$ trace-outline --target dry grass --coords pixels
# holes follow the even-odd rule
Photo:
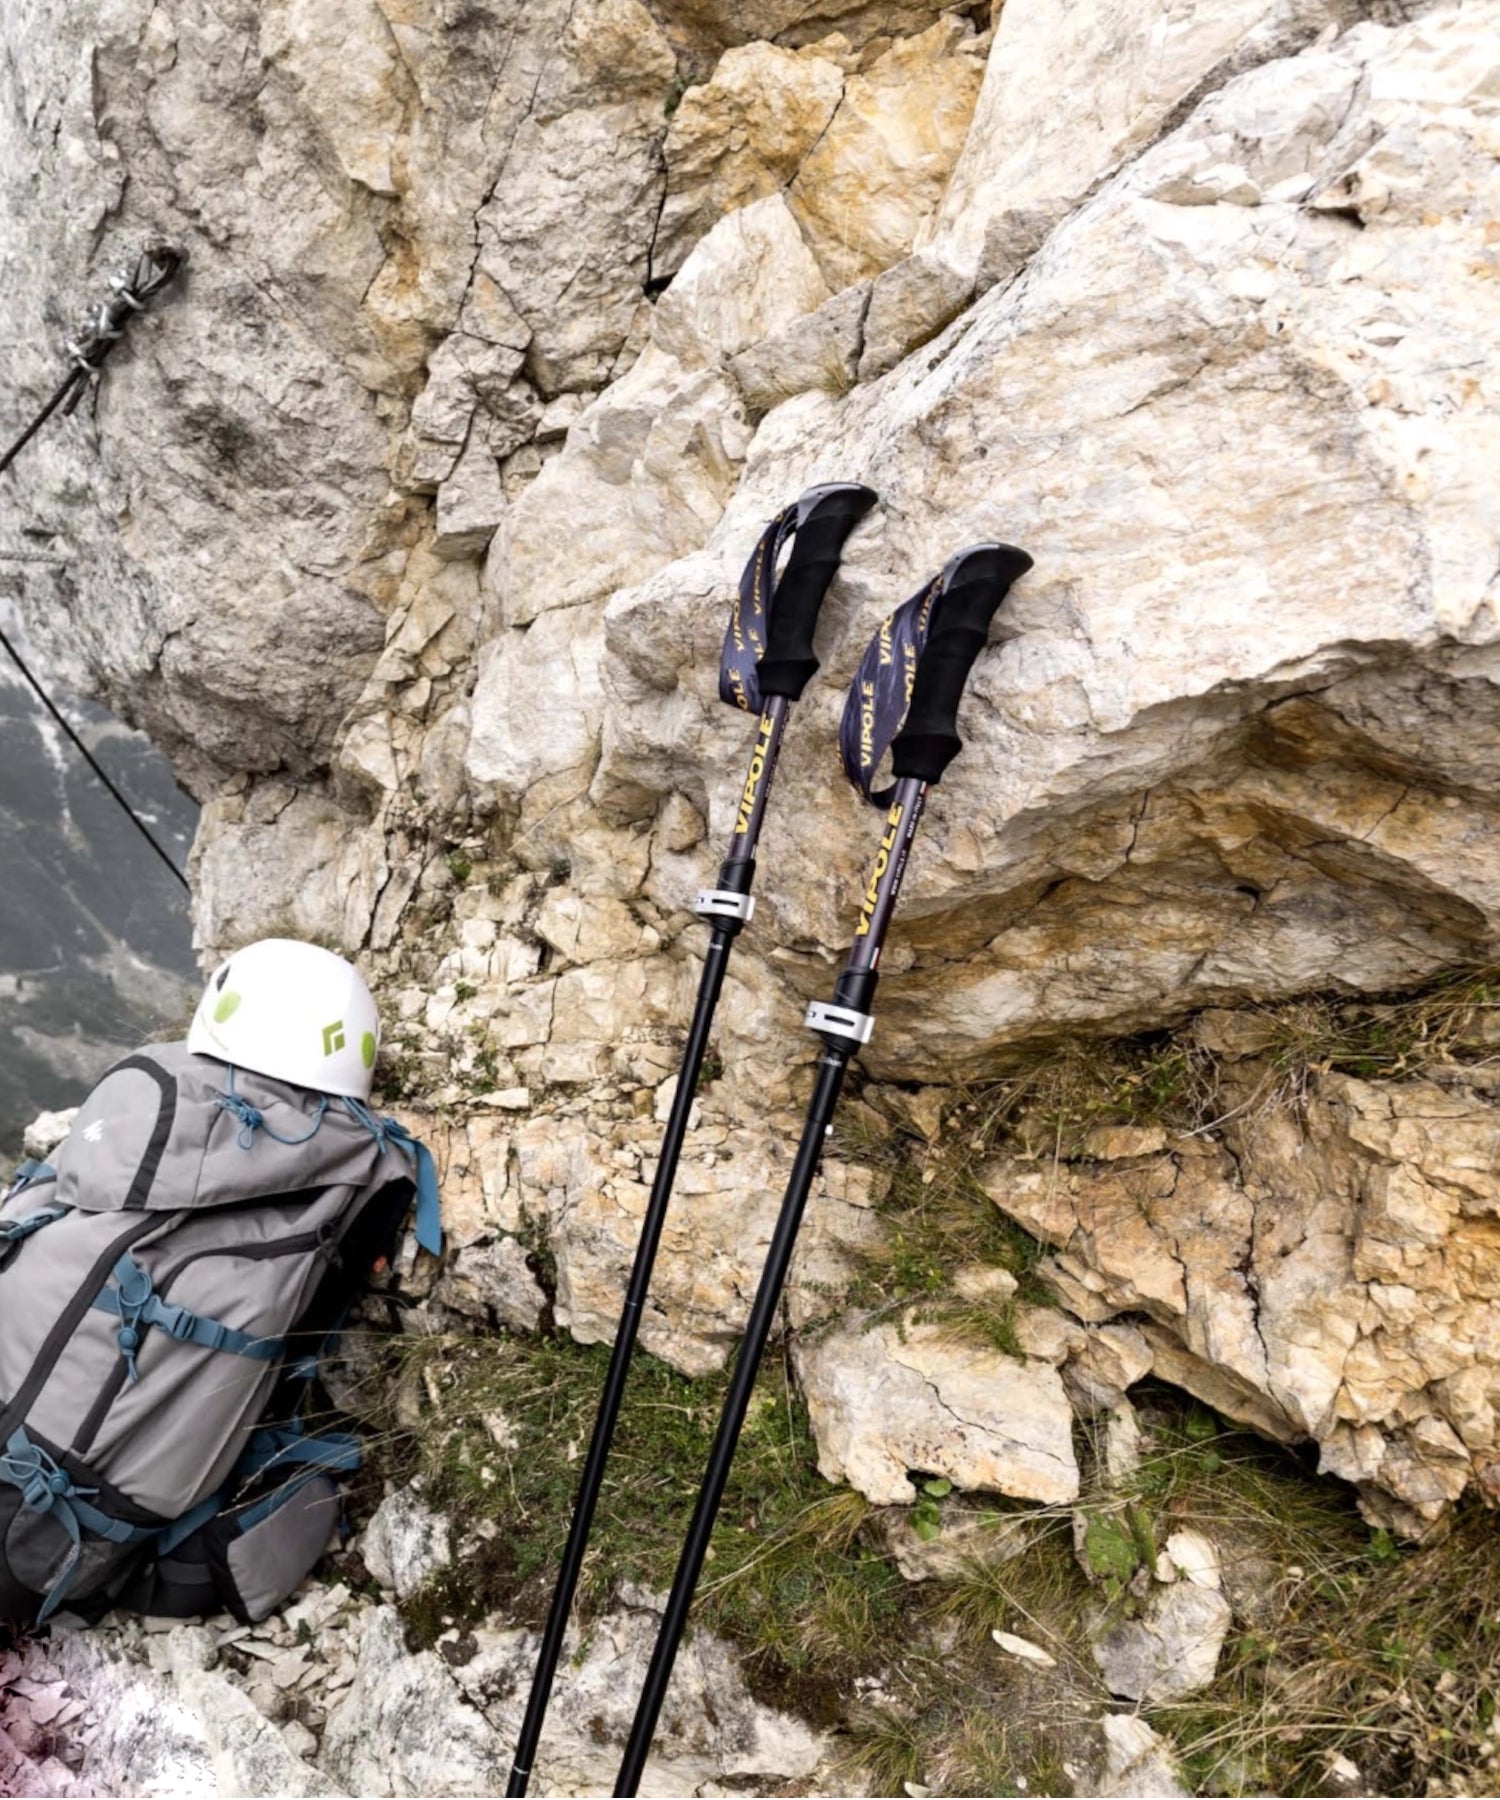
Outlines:
[[[1149,1710],[1151,1723],[1177,1746],[1185,1777],[1199,1795],[1329,1793],[1329,1758],[1347,1756],[1362,1771],[1362,1792],[1390,1795],[1493,1795],[1500,1772],[1500,1559],[1493,1516],[1473,1508],[1440,1545],[1405,1551],[1360,1521],[1349,1489],[1317,1477],[1293,1455],[1222,1425],[1208,1412],[1163,1389],[1148,1404],[1154,1447],[1131,1484],[1114,1493],[1091,1485],[1080,1504],[1085,1517],[1116,1523],[1127,1563],[1108,1555],[1091,1580],[1075,1547],[1069,1509],[1040,1509],[1041,1529],[1021,1557],[995,1565],[976,1560],[949,1579],[925,1585],[922,1619],[877,1705],[858,1706],[850,1717],[850,1773],[878,1793],[901,1794],[909,1782],[943,1794],[1068,1794],[1098,1775],[1092,1720],[1119,1707],[1102,1687],[1089,1647],[1102,1621],[1135,1610],[1130,1580],[1172,1530],[1193,1525],[1216,1540],[1236,1615],[1213,1686],[1187,1700]],[[989,1633],[998,1628],[1028,1638],[1056,1658],[1056,1669],[1036,1670],[993,1649]]]
[[[1475,1507],[1465,1511],[1444,1543],[1404,1552],[1385,1540],[1323,1530],[1298,1562],[1285,1561],[1280,1589],[1265,1621],[1240,1633],[1227,1647],[1219,1678],[1206,1694],[1156,1711],[1152,1720],[1182,1745],[1185,1766],[1200,1793],[1312,1794],[1326,1789],[1328,1759],[1336,1754],[1352,1759],[1365,1779],[1362,1791],[1382,1794],[1493,1795],[1500,1780],[1500,1746],[1496,1714],[1500,1685],[1500,1563],[1493,1516]]]
[[[422,1396],[419,1428],[388,1418],[379,1448],[384,1466],[422,1477],[433,1501],[476,1535],[472,1551],[405,1609],[414,1640],[430,1644],[445,1628],[503,1610],[511,1619],[539,1623],[546,1613],[609,1355],[607,1347],[581,1347],[563,1336],[403,1337],[385,1342],[366,1384],[372,1405]],[[884,1660],[909,1598],[890,1561],[863,1542],[869,1504],[851,1490],[831,1489],[819,1476],[807,1419],[781,1354],[768,1356],[740,1443],[693,1616],[748,1652],[753,1686],[767,1697],[826,1719],[836,1687]],[[626,1580],[662,1591],[669,1585],[717,1422],[727,1377],[692,1380],[643,1355],[632,1372],[578,1596],[583,1617],[608,1609]]]

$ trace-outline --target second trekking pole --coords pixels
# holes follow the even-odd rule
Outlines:
[[[874,1032],[871,1011],[881,953],[927,793],[962,747],[955,728],[958,700],[996,612],[1013,582],[1031,566],[1031,558],[1013,546],[983,543],[953,557],[938,576],[887,620],[869,646],[850,693],[840,734],[844,770],[870,802],[886,809],[885,829],[860,900],[855,941],[831,1003],[813,1003],[805,1022],[824,1042],[804,1130],[722,1413],[616,1785],[616,1797],[637,1793],[732,1463],[849,1061]],[[877,793],[871,788],[887,747],[891,750],[894,784]]]
[[[849,533],[877,498],[872,489],[853,483],[812,487],[768,526],[746,568],[724,643],[720,679],[720,699],[761,717],[726,859],[720,868],[717,887],[698,894],[694,910],[712,924],[697,1001],[563,1557],[508,1785],[507,1796],[525,1796],[581,1571],[687,1127],[734,938],[752,916],[756,850],[781,743],[791,708],[818,667],[811,645],[818,614]],[[791,552],[778,578],[776,563],[789,541]]]

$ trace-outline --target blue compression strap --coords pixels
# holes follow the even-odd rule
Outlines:
[[[43,1160],[27,1157],[19,1164],[12,1175],[11,1184],[5,1196],[10,1198],[30,1186],[57,1180],[56,1170]]]
[[[415,1218],[415,1233],[419,1246],[435,1256],[441,1253],[443,1242],[438,1181],[435,1162],[428,1146],[414,1139],[417,1185],[417,1198]]]
[[[435,1162],[428,1148],[413,1136],[407,1128],[394,1118],[379,1116],[357,1099],[345,1096],[342,1103],[350,1114],[373,1135],[382,1149],[392,1146],[399,1149],[413,1167],[417,1190],[415,1217],[415,1233],[419,1246],[435,1256],[442,1252],[442,1239],[439,1186]]]
[[[40,1210],[21,1219],[0,1223],[0,1241],[17,1242],[66,1216],[68,1208],[60,1206],[51,1206]]]
[[[24,1504],[34,1511],[51,1515],[66,1534],[71,1545],[68,1557],[48,1591],[38,1615],[38,1623],[48,1618],[60,1605],[75,1578],[82,1553],[83,1529],[117,1544],[126,1545],[153,1536],[158,1528],[135,1526],[111,1517],[91,1505],[87,1497],[98,1492],[94,1489],[79,1489],[48,1453],[31,1442],[24,1429],[18,1428],[7,1441],[4,1455],[0,1457],[0,1480],[20,1490]]]
[[[152,1325],[164,1330],[175,1340],[211,1350],[220,1350],[265,1362],[278,1362],[286,1350],[285,1338],[256,1336],[200,1316],[183,1307],[164,1303],[154,1290],[150,1274],[128,1255],[122,1256],[113,1269],[116,1286],[102,1290],[93,1303],[94,1308],[118,1316],[123,1322],[116,1341],[126,1360],[132,1384],[138,1379],[136,1359],[144,1330]]]
[[[230,1497],[234,1489],[271,1469],[298,1468],[305,1472],[239,1516],[242,1530],[275,1512],[317,1473],[346,1474],[357,1472],[363,1462],[360,1440],[344,1433],[308,1437],[296,1426],[262,1428],[253,1433],[225,1485],[158,1534],[157,1555],[166,1556],[232,1504]]]
[[[357,1472],[362,1463],[362,1447],[359,1439],[349,1434],[334,1433],[311,1435],[294,1426],[266,1427],[253,1432],[235,1468],[236,1478],[249,1479],[273,1468],[303,1466],[332,1473],[348,1474]]]

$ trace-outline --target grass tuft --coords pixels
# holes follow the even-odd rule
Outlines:
[[[388,1451],[407,1476],[421,1475],[433,1504],[464,1523],[476,1542],[459,1575],[447,1570],[405,1610],[414,1643],[430,1643],[444,1630],[502,1610],[515,1621],[537,1624],[546,1614],[608,1360],[608,1347],[583,1347],[562,1336],[523,1338],[504,1334],[481,1339],[446,1336],[391,1339],[371,1390],[426,1395],[426,1412],[417,1430],[389,1423]],[[736,1457],[693,1616],[748,1651],[753,1687],[778,1703],[826,1717],[836,1688],[885,1658],[909,1596],[894,1566],[863,1542],[869,1504],[853,1491],[831,1488],[817,1475],[815,1446],[786,1366],[773,1355],[762,1374]],[[662,1590],[669,1585],[719,1414],[727,1377],[687,1378],[644,1356],[634,1365],[578,1597],[583,1617],[607,1610],[624,1582]]]

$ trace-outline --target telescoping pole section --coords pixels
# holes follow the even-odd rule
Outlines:
[[[509,1797],[526,1794],[587,1546],[691,1111],[733,942],[752,916],[756,852],[784,733],[794,703],[818,666],[811,647],[818,611],[836,569],[846,537],[876,498],[872,490],[853,483],[813,488],[769,526],[748,566],[726,639],[720,686],[721,697],[746,711],[761,705],[761,717],[726,856],[715,887],[698,894],[694,910],[712,925],[697,1001],[560,1570],[507,1789]],[[792,553],[778,580],[775,561],[789,537]]]
[[[806,1021],[824,1042],[804,1130],[733,1375],[615,1788],[618,1797],[637,1793],[757,1376],[849,1061],[874,1032],[871,1011],[881,955],[929,788],[962,747],[955,730],[958,699],[994,614],[1012,583],[1030,566],[1030,557],[1008,545],[980,545],[962,553],[880,629],[851,692],[842,740],[846,769],[867,796],[886,808],[884,831],[858,907],[854,944],[831,1003],[810,1006]],[[870,783],[888,745],[892,749],[895,784],[874,796]]]

